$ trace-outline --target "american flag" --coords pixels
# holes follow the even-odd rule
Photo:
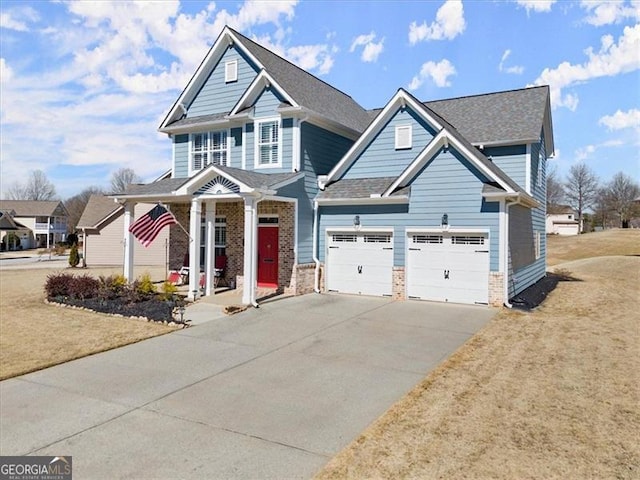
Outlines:
[[[161,205],[156,205],[155,207],[137,220],[129,227],[129,231],[144,247],[148,247],[155,239],[159,233],[164,227],[178,223],[174,215]]]

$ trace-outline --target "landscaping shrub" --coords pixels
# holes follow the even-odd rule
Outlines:
[[[167,280],[165,280],[162,285],[162,292],[160,296],[162,298],[165,300],[169,300],[173,299],[174,295],[177,293],[178,289],[176,285],[172,283]]]
[[[70,284],[69,292],[69,296],[73,298],[82,300],[92,298],[98,297],[101,285],[100,281],[97,279],[85,274],[85,275],[74,277]]]
[[[144,295],[148,295],[155,294],[157,290],[151,279],[149,274],[145,274],[136,282],[136,289],[140,294]]]
[[[74,280],[74,275],[67,273],[55,273],[47,276],[47,279],[45,283],[45,290],[48,300],[60,299],[64,297],[69,297],[71,286]]]
[[[69,256],[69,264],[70,266],[75,268],[80,262],[80,261],[77,244],[73,244],[71,248]]]
[[[108,276],[99,276],[100,288],[98,296],[103,299],[113,299],[123,294],[123,293],[128,287],[127,281],[123,275],[112,275]]]

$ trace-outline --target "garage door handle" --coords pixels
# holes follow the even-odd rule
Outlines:
[[[489,253],[489,251],[487,250],[475,250],[475,253]]]
[[[450,274],[449,270],[444,270],[444,279],[449,279],[449,272]]]
[[[393,250],[393,247],[383,247],[383,250]]]
[[[421,251],[421,249],[419,248],[409,248],[410,251]]]
[[[360,264],[357,268],[359,274],[362,274],[362,268],[363,268]]]

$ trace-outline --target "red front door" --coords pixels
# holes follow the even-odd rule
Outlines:
[[[258,263],[257,282],[259,286],[268,287],[277,287],[278,279],[278,256],[279,250],[278,237],[279,227],[258,227]]]

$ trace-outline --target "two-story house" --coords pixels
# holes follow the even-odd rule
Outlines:
[[[135,185],[114,197],[124,205],[125,275],[131,278],[136,246],[127,228],[134,220],[134,204],[160,202],[167,206],[181,223],[170,228],[170,266],[177,269],[188,256],[190,296],[198,296],[199,271],[205,271],[206,295],[213,293],[213,272],[219,258],[225,258],[226,273],[243,291],[243,302],[254,304],[257,286],[273,287],[296,294],[329,291],[470,303],[501,304],[545,275],[545,166],[548,152],[554,152],[548,87],[542,87],[423,103],[401,88],[382,109],[366,110],[347,95],[226,26],[160,126],[174,143],[171,176],[146,185]]]
[[[56,243],[66,241],[68,212],[61,201],[4,200],[0,200],[0,211],[11,212],[12,217],[28,230],[23,232],[20,244],[23,249],[36,248],[49,248],[56,245]]]
[[[548,205],[548,209],[546,217],[546,234],[569,235],[578,235],[580,232],[580,227],[576,213],[570,206],[564,205]]]

